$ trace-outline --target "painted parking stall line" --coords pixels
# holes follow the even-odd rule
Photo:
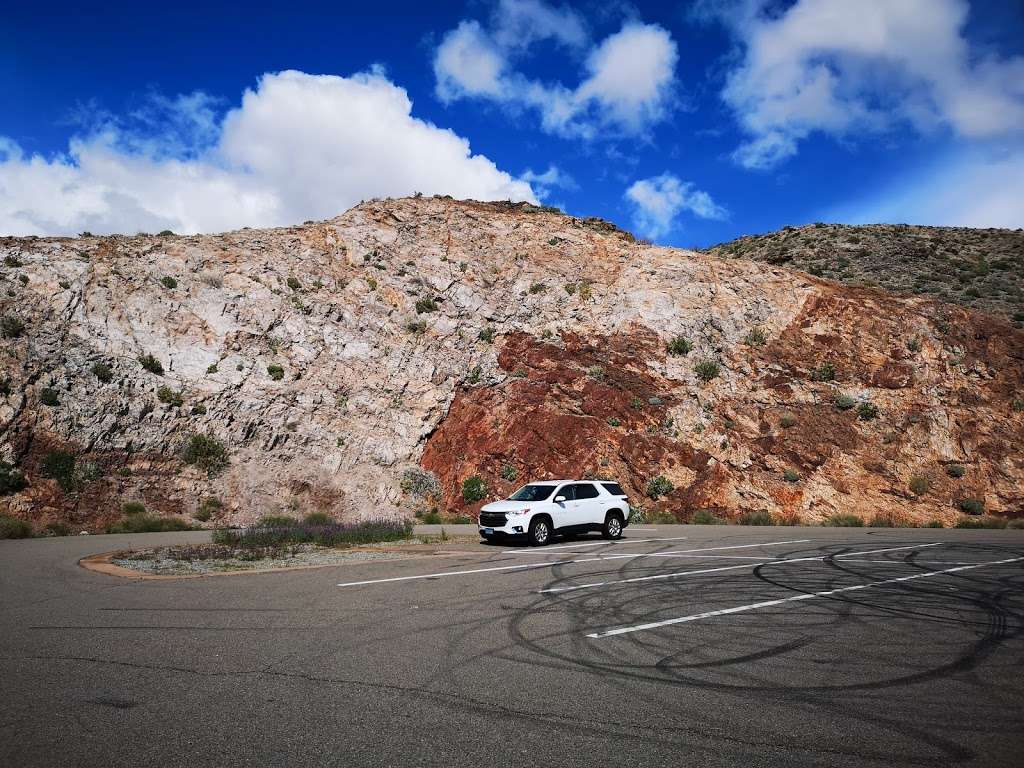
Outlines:
[[[555,587],[538,590],[538,594],[562,593],[584,589],[669,579],[697,575],[730,571],[762,566],[809,562],[819,562],[833,560],[841,560],[852,556],[940,546],[941,542],[925,544],[896,547],[860,552],[839,553],[820,556],[766,560],[756,563],[745,563],[736,565],[685,571],[624,579],[613,580],[561,587]]]
[[[338,587],[349,587],[417,580],[441,578],[450,576],[471,575],[492,572],[549,568],[561,565],[578,564],[623,559],[636,559],[651,556],[658,553],[629,553],[621,555],[604,555],[593,557],[562,560],[547,562],[524,563],[515,565],[499,566],[422,574],[357,581],[337,584]],[[796,543],[805,543],[811,540],[791,540],[779,542],[767,542],[758,544],[742,545],[748,547],[771,546]],[[720,549],[733,549],[737,547],[723,547]],[[691,550],[695,551],[708,551],[706,550]]]
[[[736,607],[705,612],[661,621],[617,628],[589,634],[586,637],[597,639],[644,631],[721,616],[751,611],[794,602],[827,597],[838,594],[927,578],[974,569],[1023,561],[1024,557],[1012,558],[933,571],[835,589],[797,595],[791,597],[759,602]]]

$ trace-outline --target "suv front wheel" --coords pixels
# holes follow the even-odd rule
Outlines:
[[[534,546],[543,546],[549,543],[552,534],[550,522],[545,518],[534,518],[529,525],[528,536],[530,544]]]
[[[607,516],[603,526],[602,533],[603,537],[607,539],[617,539],[621,537],[623,528],[623,524],[622,517],[617,513],[612,513]]]

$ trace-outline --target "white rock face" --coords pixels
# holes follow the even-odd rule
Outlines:
[[[772,407],[784,399],[815,401],[815,391],[797,383],[785,397],[762,382],[774,371],[792,375],[792,359],[779,363],[747,355],[741,340],[755,327],[774,340],[788,330],[816,336],[850,332],[836,312],[796,330],[810,300],[831,301],[834,286],[785,269],[643,245],[603,222],[582,220],[522,205],[482,204],[437,198],[371,201],[331,221],[266,231],[245,230],[213,236],[147,236],[64,239],[0,239],[0,255],[7,259],[0,284],[0,314],[24,321],[24,331],[2,340],[0,379],[7,379],[9,395],[0,398],[0,459],[19,465],[31,481],[25,492],[0,498],[0,507],[34,520],[69,519],[88,528],[111,520],[125,499],[141,499],[153,512],[191,514],[203,498],[216,495],[225,505],[216,522],[247,523],[262,515],[325,511],[342,518],[410,513],[399,486],[402,470],[419,462],[425,442],[443,420],[466,379],[493,387],[513,378],[496,360],[506,338],[517,331],[555,341],[563,334],[602,338],[648,329],[665,340],[683,334],[695,344],[689,357],[654,356],[635,363],[676,387],[675,418],[696,422],[710,406],[741,399],[751,407]],[[46,477],[45,456],[57,448],[98,464],[103,474],[67,493]],[[193,433],[213,436],[230,450],[230,465],[214,478],[181,462],[181,448]],[[751,466],[751,434],[724,450],[719,432],[686,434],[688,445],[707,451],[733,471]],[[950,461],[966,458],[951,436],[955,420],[934,393],[930,403],[940,411],[928,447]],[[942,349],[920,317],[924,302],[888,299],[926,339],[926,348]],[[917,379],[931,386],[951,386],[948,357],[918,364]],[[722,361],[722,373],[711,390],[697,382],[693,363],[708,356]],[[739,483],[727,497],[753,496],[775,510],[781,502],[756,484]],[[163,365],[163,375],[146,372],[138,361],[150,354]],[[160,401],[162,386],[182,395],[181,406]],[[111,367],[112,379],[103,383],[92,370],[97,363]],[[43,389],[55,390],[57,406],[41,404]],[[826,476],[820,498],[836,494]]]

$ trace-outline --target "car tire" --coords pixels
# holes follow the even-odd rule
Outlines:
[[[610,513],[606,518],[602,530],[602,536],[606,539],[617,539],[621,538],[623,529],[623,523],[621,515],[617,513]]]
[[[544,546],[549,543],[552,535],[551,523],[545,518],[534,518],[529,525],[528,534],[528,539],[531,546]]]

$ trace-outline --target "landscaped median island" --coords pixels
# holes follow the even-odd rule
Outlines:
[[[400,558],[424,552],[415,545],[428,545],[450,540],[447,535],[413,536],[412,522],[405,520],[369,520],[351,523],[336,522],[324,515],[313,514],[302,520],[282,516],[266,517],[248,528],[214,530],[211,543],[177,545],[116,552],[104,560],[117,567],[149,575],[175,576],[333,565],[352,561]]]

